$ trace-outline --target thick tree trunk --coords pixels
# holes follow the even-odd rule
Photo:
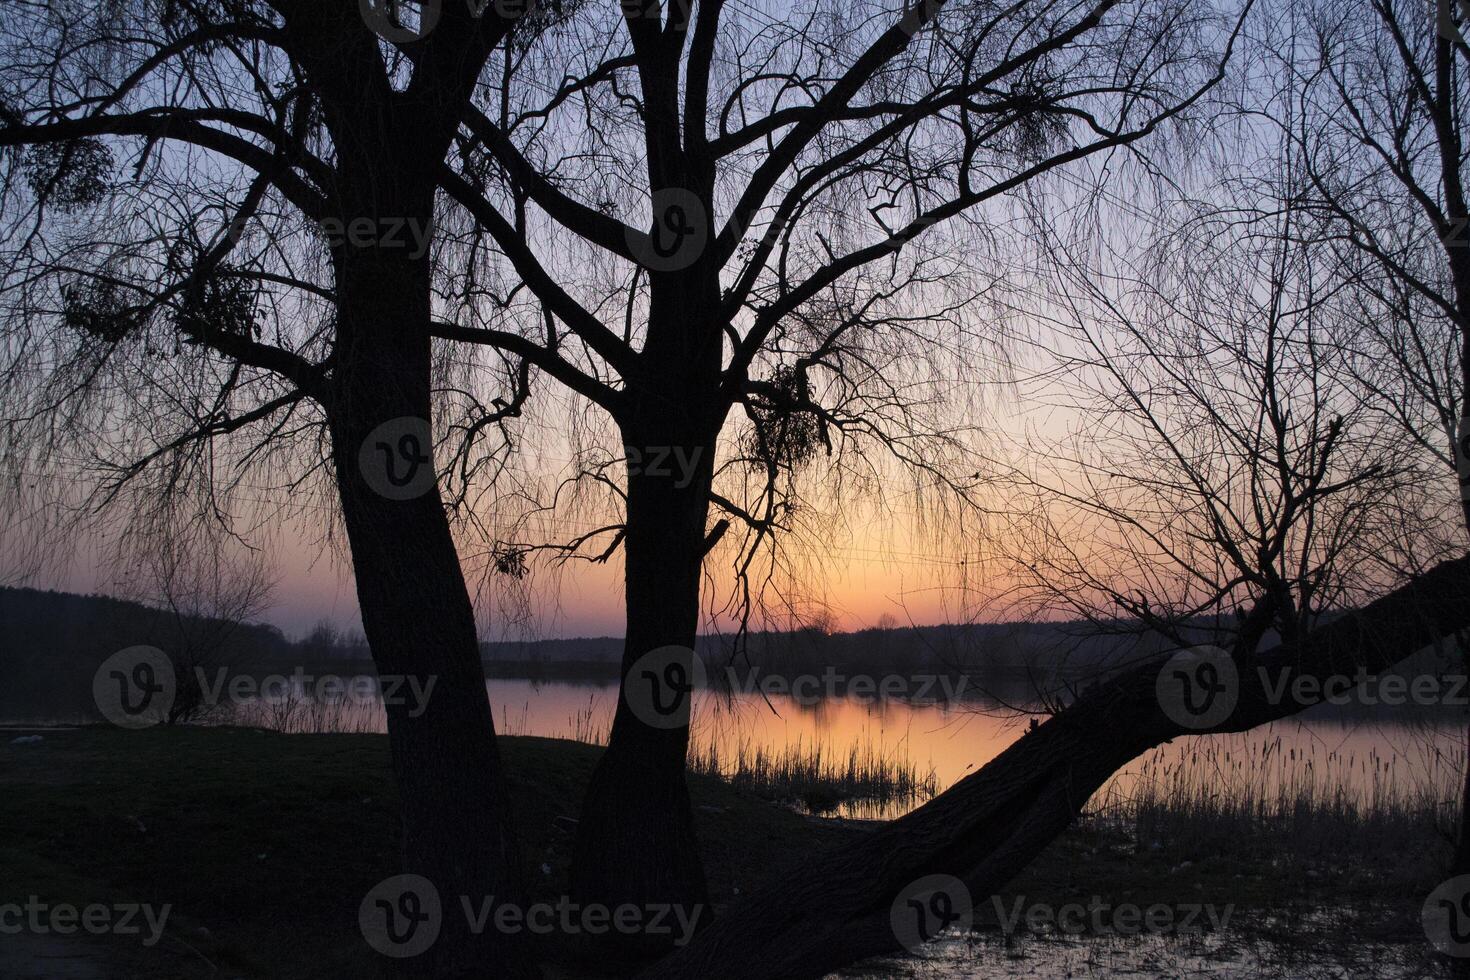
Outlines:
[[[895,898],[919,877],[945,872],[961,879],[977,904],[996,893],[1070,824],[1089,798],[1111,775],[1140,754],[1172,738],[1197,733],[1173,721],[1159,705],[1155,687],[1166,658],[1134,669],[1087,692],[1068,708],[1017,741],[998,758],[919,809],[843,849],[819,855],[747,897],[690,944],[645,972],[646,980],[717,978],[760,980],[816,977],[857,960],[902,948],[889,919]],[[1307,705],[1289,698],[1272,701],[1256,668],[1266,668],[1273,683],[1287,667],[1295,677],[1353,676],[1359,668],[1378,673],[1436,640],[1470,626],[1470,557],[1444,564],[1363,609],[1312,632],[1298,648],[1267,650],[1239,673],[1239,700],[1228,718],[1210,731],[1243,731],[1302,710]]]
[[[697,846],[685,772],[699,607],[700,570],[703,557],[711,449],[690,439],[676,446],[656,445],[630,437],[627,524],[625,541],[627,629],[619,699],[607,748],[593,773],[584,802],[574,851],[573,892],[576,901],[609,906],[673,904],[700,911],[699,922],[709,919],[707,888]],[[611,934],[612,940],[631,952],[656,952],[668,949],[672,935]]]
[[[401,803],[404,871],[431,881],[440,905],[438,938],[426,951],[398,961],[406,974],[439,977],[529,977],[537,975],[521,939],[487,928],[474,935],[460,901],[467,895],[476,909],[486,895],[515,902],[520,896],[520,866],[511,831],[490,707],[487,700],[472,609],[437,485],[430,477],[420,493],[396,488],[372,467],[395,465],[399,479],[413,466],[395,437],[361,452],[384,422],[430,418],[427,263],[370,253],[350,257],[339,269],[339,327],[330,411],[333,452],[365,633],[380,677],[413,677],[429,697],[421,704],[411,698],[386,704],[391,761]]]
[[[728,407],[720,392],[723,329],[708,318],[720,301],[718,268],[708,262],[686,272],[652,273],[647,337],[635,369],[626,375],[626,399],[617,415],[628,464],[624,549],[627,621],[618,702],[608,745],[592,775],[581,812],[574,849],[572,896],[584,904],[678,905],[702,925],[709,920],[708,896],[685,778],[695,643],[700,611],[700,580],[716,444]],[[673,935],[612,932],[607,940],[635,954],[666,951]]]

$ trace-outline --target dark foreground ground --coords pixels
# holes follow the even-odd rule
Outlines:
[[[90,728],[46,733],[40,741],[0,740],[0,907],[37,898],[49,904],[138,903],[172,906],[163,940],[151,948],[121,936],[0,935],[0,977],[112,978],[372,976],[383,966],[358,933],[357,906],[370,887],[396,871],[396,816],[383,736],[285,735],[245,729],[169,728],[138,732]],[[1172,840],[1139,840],[1134,827],[1097,819],[1063,837],[1000,897],[999,908],[1087,904],[1190,907],[1229,908],[1228,927],[1203,936],[1011,937],[997,927],[996,900],[976,896],[978,935],[935,948],[931,960],[869,964],[851,976],[1248,976],[1255,967],[1237,965],[1242,948],[1273,950],[1262,976],[1447,976],[1425,942],[1418,919],[1423,896],[1441,879],[1448,846],[1431,828],[1415,836],[1399,826],[1292,836],[1292,840],[1226,839],[1208,829],[1177,830]],[[863,827],[813,819],[733,789],[717,779],[695,777],[691,784],[716,911],[817,848],[839,846]],[[536,738],[504,738],[502,744],[534,899],[553,901],[564,892],[572,831],[584,783],[600,750],[580,743]],[[546,941],[549,976],[605,977],[607,963],[579,957],[577,943]],[[1208,911],[1195,917],[1209,929]]]

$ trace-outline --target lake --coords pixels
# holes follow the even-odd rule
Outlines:
[[[1268,799],[1281,795],[1342,796],[1368,806],[1431,796],[1445,804],[1455,799],[1464,761],[1464,709],[1320,705],[1290,719],[1239,734],[1183,737],[1135,760],[1098,794],[1113,803],[1126,800],[1147,782],[1197,785]],[[779,694],[697,692],[692,717],[695,748],[713,744],[722,760],[762,753],[778,756],[790,748],[844,760],[853,749],[932,775],[941,791],[990,761],[1024,732],[1031,719],[1044,720],[1045,715],[1014,707],[1025,698],[970,698],[926,703],[847,695],[800,698]],[[493,678],[485,683],[499,733],[604,741],[618,693],[614,684]],[[381,705],[360,699],[323,714],[297,702],[287,703],[267,689],[268,698],[245,704],[236,720],[295,730],[385,731]],[[917,805],[912,801],[884,805],[852,804],[839,807],[839,816],[890,819]]]

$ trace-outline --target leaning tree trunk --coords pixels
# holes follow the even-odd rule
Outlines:
[[[700,911],[700,922],[708,918],[708,898],[685,777],[699,609],[699,591],[709,493],[710,443],[690,439],[656,445],[630,434],[625,540],[627,628],[618,702],[608,745],[593,772],[583,805],[574,849],[572,888],[576,901],[607,906],[673,904]],[[667,950],[673,936],[644,934],[611,936],[631,953]]]
[[[529,977],[537,975],[522,941],[487,927],[474,934],[460,902],[467,895],[477,908],[484,897],[515,901],[520,894],[520,867],[514,843],[471,605],[433,470],[427,436],[430,402],[429,280],[427,262],[370,250],[347,255],[338,266],[339,324],[329,411],[334,460],[365,634],[380,677],[415,677],[421,690],[432,690],[425,703],[397,699],[385,705],[392,767],[400,798],[404,872],[429,879],[440,901],[440,934],[427,950],[398,961],[406,974],[439,977]],[[426,908],[422,894],[406,906],[392,893],[382,914],[417,913]],[[407,914],[397,927],[406,932]]]
[[[1110,776],[1140,754],[1177,736],[1202,733],[1182,727],[1162,710],[1155,690],[1165,657],[1095,687],[988,764],[924,806],[841,849],[817,855],[743,899],[690,944],[643,973],[645,980],[716,978],[732,980],[816,977],[863,958],[897,951],[902,947],[891,923],[892,907],[907,886],[924,876],[943,873],[958,876],[978,905],[1002,888],[1071,823],[1089,798]],[[1289,699],[1271,700],[1256,668],[1266,668],[1273,681],[1288,667],[1294,677],[1353,676],[1359,667],[1378,673],[1438,639],[1470,625],[1470,557],[1443,564],[1412,583],[1311,633],[1295,650],[1277,647],[1258,656],[1239,675],[1239,700],[1229,717],[1209,732],[1243,731],[1302,710],[1309,705]]]

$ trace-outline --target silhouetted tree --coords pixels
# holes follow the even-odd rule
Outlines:
[[[402,806],[405,870],[429,878],[444,895],[519,895],[518,870],[469,597],[430,459],[434,261],[423,243],[465,110],[493,53],[505,47],[515,21],[492,9],[480,18],[460,5],[443,9],[437,33],[401,51],[374,34],[355,2],[230,0],[118,2],[8,7],[0,34],[0,145],[5,146],[4,296],[7,368],[7,449],[12,459],[44,459],[62,479],[87,476],[78,446],[112,470],[104,492],[173,493],[198,485],[225,500],[249,493],[246,463],[283,490],[325,465],[335,486],[367,636],[380,674],[434,676],[438,683],[426,711],[388,705],[389,743]],[[534,973],[517,937],[445,916],[444,935],[415,966],[436,975]]]
[[[574,886],[584,902],[705,901],[683,771],[688,725],[650,724],[630,707],[628,675],[649,652],[673,650],[667,673],[638,672],[633,682],[687,676],[700,610],[700,564],[723,530],[710,505],[747,530],[747,556],[782,527],[788,474],[818,454],[866,444],[953,483],[930,450],[945,426],[914,412],[910,379],[924,354],[968,349],[984,336],[961,313],[988,285],[975,260],[1004,233],[996,203],[1054,169],[1134,144],[1200,103],[1218,80],[1238,22],[1180,0],[816,3],[767,15],[723,3],[412,4],[307,0],[121,0],[83,8],[31,7],[10,16],[4,28],[3,146],[8,146],[7,321],[25,391],[12,439],[96,446],[99,419],[131,419],[121,481],[215,476],[205,444],[223,438],[291,484],[329,462],[378,671],[439,675],[433,706],[417,719],[389,710],[389,735],[405,808],[406,864],[452,894],[514,893],[499,770],[475,645],[475,627],[446,504],[467,507],[514,444],[507,434],[543,376],[595,409],[617,432],[627,476],[613,483],[625,513],[607,535],[623,549],[628,617],[623,694],[579,824]],[[449,933],[434,949],[441,972],[492,959],[512,975],[522,969],[510,939]],[[740,502],[715,489],[717,465],[750,491]],[[748,423],[716,460],[732,409]],[[465,370],[448,349],[482,353]],[[432,478],[437,443],[448,493]]]
[[[1329,249],[1303,239],[1285,190],[1293,170],[1284,161],[1274,198],[1232,201],[1227,180],[1208,188],[1214,198],[1178,202],[1158,215],[1159,228],[1149,238],[1082,250],[1047,235],[1052,300],[1025,398],[1063,408],[1044,433],[1027,429],[996,474],[1008,511],[997,534],[997,578],[1018,600],[1086,622],[1093,633],[1139,636],[1183,650],[1206,642],[1232,651],[1244,662],[1269,642],[1297,646],[1325,615],[1354,605],[1460,550],[1438,541],[1433,458],[1365,402],[1353,380],[1329,369],[1346,318],[1337,266]]]
[[[243,481],[244,463],[285,491],[325,470],[335,489],[371,650],[380,672],[436,675],[435,695],[420,717],[389,707],[389,742],[403,810],[405,869],[432,878],[451,907],[461,895],[515,900],[517,865],[456,531],[514,445],[511,425],[549,378],[616,428],[627,475],[603,468],[625,511],[606,536],[624,550],[628,615],[624,684],[610,744],[595,775],[578,833],[576,883],[584,902],[703,901],[683,772],[687,725],[650,725],[631,704],[645,653],[673,647],[663,678],[688,677],[704,556],[719,528],[712,505],[760,539],[779,529],[787,475],[857,433],[922,471],[933,466],[911,437],[939,434],[905,414],[904,357],[978,338],[958,314],[986,285],[973,278],[977,242],[1004,238],[1003,215],[985,206],[1074,161],[1133,145],[1202,102],[1219,77],[1238,23],[1183,0],[818,4],[766,13],[723,3],[410,4],[313,0],[114,0],[10,9],[0,35],[5,211],[6,450],[28,461],[45,448],[57,474],[83,473],[82,446],[112,470],[104,492],[172,492],[207,485],[223,504],[261,489]],[[1183,730],[1158,707],[1154,661],[1085,696],[946,794],[841,852],[819,855],[740,904],[652,972],[664,976],[811,976],[898,945],[889,912],[916,876],[946,869],[986,895],[1035,857],[1118,766]],[[1386,666],[1466,623],[1470,562],[1445,564],[1362,610],[1257,657],[1308,676]],[[413,968],[438,976],[535,973],[515,937],[446,914],[443,936]],[[1224,731],[1250,727],[1300,707],[1271,702],[1248,676]],[[751,474],[752,507],[718,492],[715,469],[735,462]],[[748,422],[716,453],[734,409]],[[500,549],[490,564],[520,567]]]
[[[1340,366],[1361,388],[1365,403],[1403,429],[1424,450],[1438,458],[1458,485],[1464,545],[1470,532],[1470,208],[1463,134],[1470,109],[1466,7],[1457,0],[1372,0],[1367,9],[1337,0],[1315,0],[1298,14],[1281,17],[1264,41],[1279,89],[1262,111],[1286,136],[1305,177],[1294,205],[1317,226],[1306,233],[1335,247],[1342,276],[1352,287],[1358,317],[1340,339]],[[1470,766],[1467,762],[1457,845],[1451,874],[1470,874]],[[1470,977],[1470,961],[1456,959],[1455,976]]]
[[[1334,248],[1340,277],[1351,286],[1356,316],[1336,335],[1341,365],[1363,392],[1364,403],[1396,423],[1459,478],[1464,525],[1470,534],[1470,409],[1465,397],[1470,377],[1470,227],[1462,134],[1470,108],[1465,66],[1470,64],[1460,4],[1452,0],[1424,4],[1391,0],[1372,0],[1367,13],[1337,0],[1318,0],[1295,15],[1283,16],[1266,39],[1276,54],[1268,60],[1280,90],[1265,93],[1258,109],[1284,137],[1297,182],[1291,203],[1300,213],[1300,235]]]
[[[220,706],[205,703],[208,673],[222,669],[239,655],[237,640],[243,628],[260,618],[270,607],[275,582],[264,554],[239,548],[238,542],[221,538],[208,527],[175,519],[157,526],[144,523],[129,536],[136,556],[117,585],[120,593],[165,610],[167,617],[159,643],[172,661],[175,679],[174,696],[166,721],[171,724],[198,720]]]

